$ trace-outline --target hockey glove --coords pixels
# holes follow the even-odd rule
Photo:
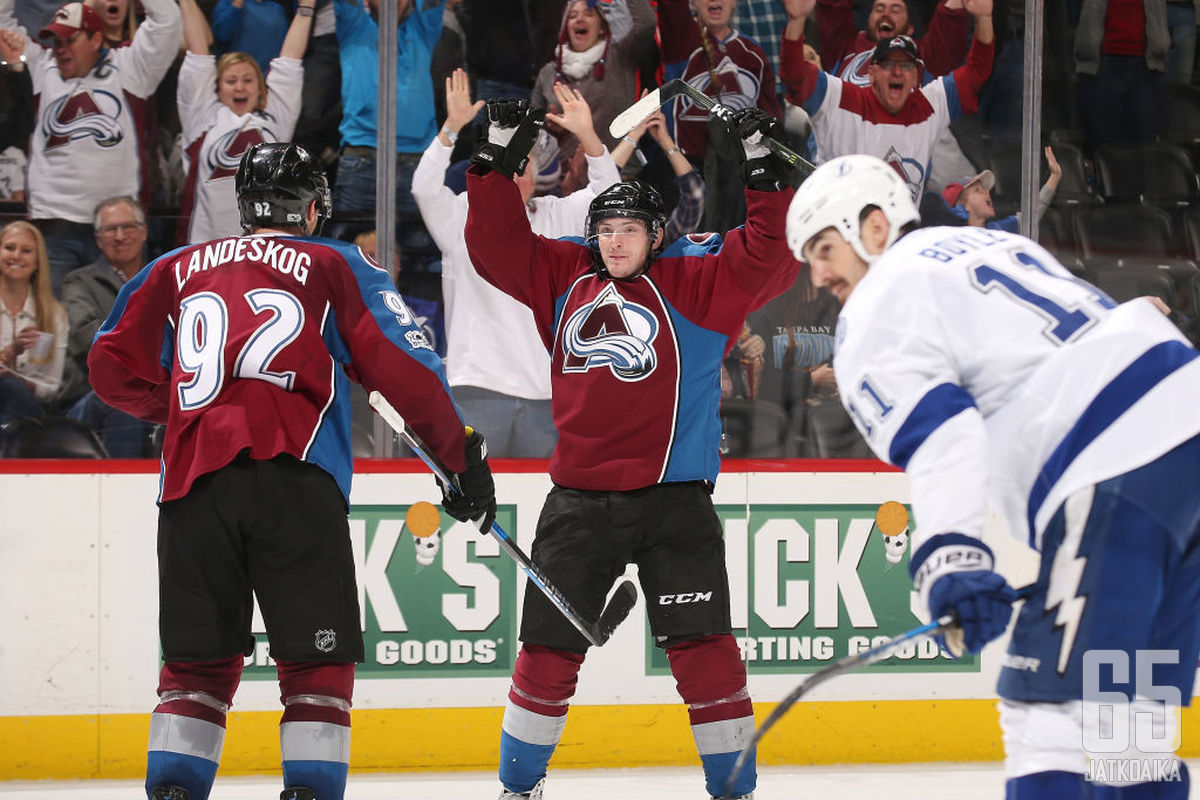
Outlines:
[[[495,519],[497,506],[493,476],[488,465],[486,443],[481,434],[468,427],[465,449],[467,467],[464,471],[453,476],[457,489],[447,486],[438,479],[438,484],[442,494],[442,508],[456,520],[473,522],[483,534],[488,531]]]
[[[734,112],[731,121],[734,126],[734,134],[740,139],[744,157],[743,178],[746,185],[757,190],[775,190],[788,183],[791,176],[791,169],[785,161],[772,153],[767,139],[772,139],[780,143],[786,143],[786,133],[777,119],[758,108],[751,108]]]
[[[934,536],[920,547],[909,563],[917,592],[926,601],[932,620],[951,614],[957,621],[957,628],[946,635],[943,646],[957,658],[965,652],[978,652],[989,642],[1003,634],[1011,617],[1012,605],[1019,597],[1003,577],[993,570],[993,557],[989,548],[978,539],[955,533]]]
[[[478,146],[470,161],[485,169],[493,169],[510,178],[523,172],[528,161],[531,148],[544,121],[545,109],[531,108],[527,100],[493,100],[487,102],[488,128],[487,141]]]

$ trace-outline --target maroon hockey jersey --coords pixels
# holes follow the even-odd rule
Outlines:
[[[725,235],[695,234],[672,243],[643,274],[630,280],[610,280],[593,269],[590,249],[581,238],[550,240],[533,234],[515,183],[494,172],[482,177],[472,169],[468,174],[469,212],[465,238],[472,261],[483,278],[531,308],[543,342],[551,353],[552,412],[559,438],[550,463],[550,477],[560,485],[580,489],[617,491],[641,488],[661,482],[715,481],[719,468],[720,361],[736,341],[748,313],[789,288],[799,269],[785,242],[785,215],[793,190],[774,192],[747,191],[747,223]]]
[[[450,471],[464,470],[465,430],[446,386],[440,361],[386,274],[352,245],[327,239],[262,234],[221,239],[178,249],[152,262],[122,288],[111,314],[97,334],[88,357],[92,387],[105,402],[140,418],[166,424],[160,500],[182,497],[197,477],[227,465],[244,449],[256,460],[287,453],[326,469],[348,498],[351,472],[349,374],[369,391],[379,390]]]

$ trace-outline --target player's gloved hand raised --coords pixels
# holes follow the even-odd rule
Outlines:
[[[495,519],[497,506],[494,481],[487,459],[486,442],[481,434],[468,427],[465,447],[466,467],[464,471],[453,476],[458,486],[457,490],[437,480],[443,496],[442,506],[449,515],[460,521],[471,521],[482,532],[487,533]]]
[[[498,171],[510,178],[523,171],[528,160],[532,142],[544,122],[545,109],[531,107],[527,100],[492,100],[487,102],[486,107],[488,121],[487,140],[477,148],[471,159],[472,163]],[[523,127],[526,131],[517,141],[513,141]]]
[[[932,620],[951,615],[958,621],[956,629],[947,634],[942,644],[957,658],[965,652],[978,652],[989,642],[1003,634],[1011,617],[1012,605],[1020,596],[994,569],[991,550],[977,539],[960,534],[953,533],[934,536],[919,548],[910,561],[910,567],[917,590],[925,598]]]
[[[775,189],[780,184],[787,184],[791,176],[791,169],[785,161],[772,153],[767,139],[786,144],[786,134],[780,122],[774,117],[758,108],[748,108],[733,113],[730,122],[733,126],[733,135],[740,139],[744,157],[743,176],[746,185],[758,189]]]

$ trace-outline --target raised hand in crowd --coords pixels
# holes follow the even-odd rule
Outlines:
[[[1062,176],[1062,167],[1054,155],[1052,147],[1047,145],[1044,150],[1050,174],[1045,185],[1052,190],[1056,190]]]
[[[442,145],[452,146],[451,134],[456,137],[463,127],[470,123],[486,103],[481,100],[472,102],[470,92],[469,79],[464,69],[458,68],[445,79],[445,95],[447,116],[439,136],[442,140]]]
[[[812,15],[816,4],[816,0],[783,0],[783,4],[790,24],[795,20],[799,20],[802,27],[805,20]]]
[[[993,12],[993,0],[963,0],[963,6],[971,16],[976,18],[988,16],[989,18]]]
[[[546,120],[573,134],[578,138],[581,148],[586,154],[594,157],[602,154],[604,146],[595,130],[590,107],[579,90],[571,88],[560,82],[556,82],[553,87],[554,96],[558,99],[561,113],[546,112]]]
[[[11,71],[20,71],[24,69],[22,58],[26,45],[25,37],[10,29],[0,29],[0,59],[7,63],[7,69]]]

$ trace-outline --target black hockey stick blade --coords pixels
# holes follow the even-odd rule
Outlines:
[[[836,676],[873,663],[887,657],[899,646],[908,642],[917,642],[960,629],[956,615],[948,615],[898,635],[866,651],[844,657],[833,664],[814,673],[801,683],[778,704],[758,728],[753,737],[740,751],[732,769],[721,799],[726,800],[731,797],[732,788],[752,752],[764,735],[804,696],[821,684]],[[1033,583],[1016,589],[1019,601],[1028,598],[1036,587]]]
[[[897,647],[905,642],[922,640],[942,633],[955,624],[954,618],[947,616],[901,634],[865,652],[846,656],[833,664],[814,673],[801,683],[778,704],[758,728],[750,742],[743,747],[736,759],[722,796],[722,800],[730,799],[733,786],[758,743],[773,726],[805,695],[821,684],[836,676],[882,659]]]
[[[612,137],[619,139],[627,135],[666,103],[673,99],[684,91],[683,87],[687,85],[682,79],[674,79],[651,91],[628,108],[617,115],[610,124],[609,131]]]
[[[601,646],[628,614],[634,602],[626,597],[630,592],[636,600],[636,591],[628,580],[619,587],[597,623],[586,622],[565,596],[517,545],[498,523],[493,521],[489,532],[526,575],[592,645]],[[372,391],[369,396],[369,404],[396,432],[442,483],[456,491],[458,487],[452,475],[427,448],[414,431],[409,428],[402,417],[378,391]],[[610,627],[607,634],[603,633],[606,616]]]
[[[629,614],[637,601],[637,590],[632,580],[625,579],[617,587],[595,626],[595,634],[600,644],[606,642]]]

